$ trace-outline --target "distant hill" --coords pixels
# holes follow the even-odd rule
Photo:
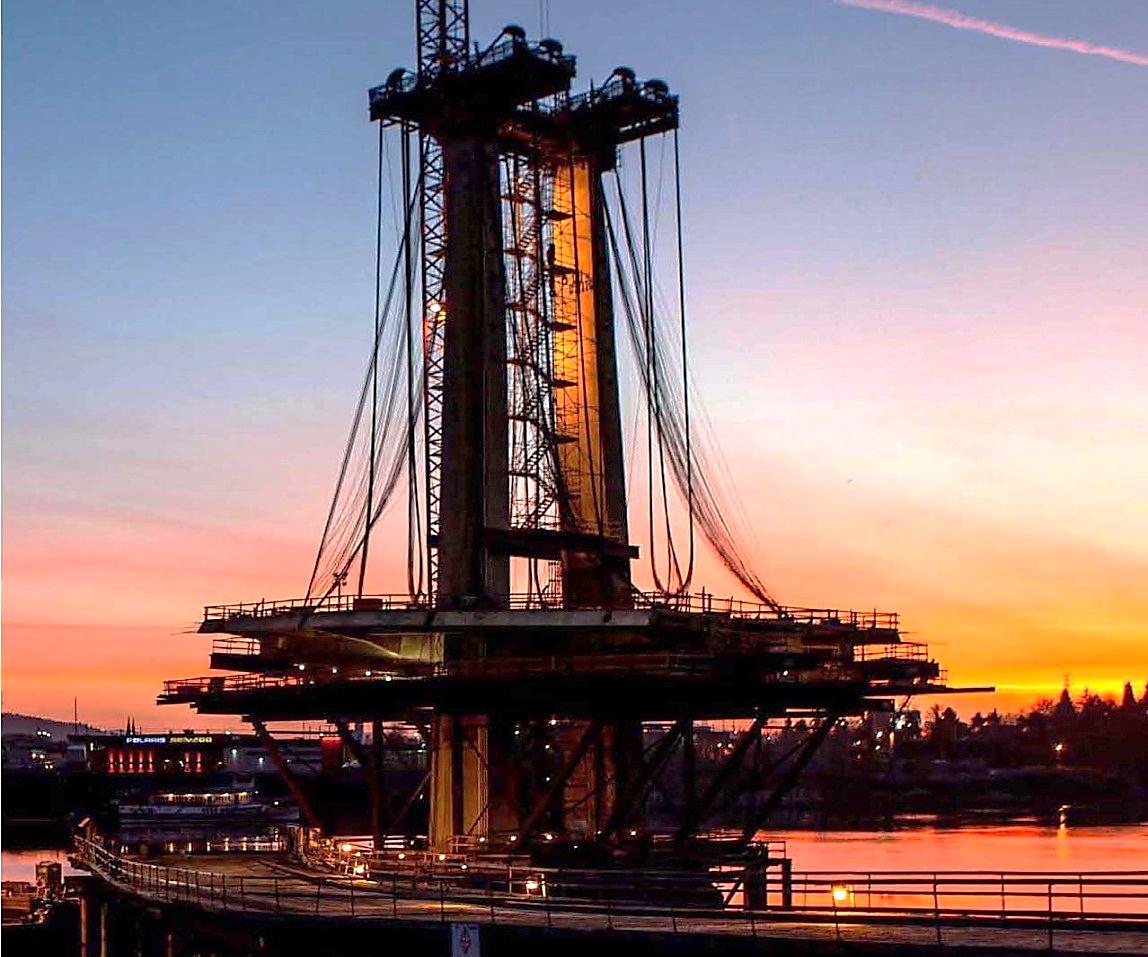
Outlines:
[[[64,721],[37,716],[4,712],[0,716],[0,734],[6,737],[10,735],[33,735],[38,729],[49,731],[53,740],[61,740],[76,731],[72,721]],[[78,729],[80,733],[98,732],[102,729],[80,722]]]

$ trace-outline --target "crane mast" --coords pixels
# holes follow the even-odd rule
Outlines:
[[[438,539],[441,501],[442,427],[445,319],[447,314],[444,274],[446,255],[446,240],[444,165],[442,147],[426,129],[420,128],[418,133],[420,234],[422,293],[425,510],[427,594],[433,596],[438,582]],[[416,23],[419,81],[427,84],[439,74],[464,60],[469,47],[469,13],[467,0],[416,0]]]

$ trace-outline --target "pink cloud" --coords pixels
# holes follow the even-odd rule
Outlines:
[[[1107,58],[1140,66],[1148,66],[1148,56],[1116,48],[1098,45],[1079,39],[1054,37],[1025,31],[999,23],[974,17],[944,8],[911,0],[833,0],[838,4],[847,6],[919,18],[958,29],[971,31],[1026,44]]]

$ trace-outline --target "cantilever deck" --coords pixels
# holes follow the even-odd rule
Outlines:
[[[492,697],[498,699],[503,717],[523,716],[543,711],[573,718],[668,720],[687,713],[696,718],[746,718],[761,714],[778,717],[794,710],[825,710],[844,716],[888,708],[886,701],[894,695],[947,693],[955,689],[925,681],[878,685],[859,679],[809,680],[770,679],[712,668],[684,671],[655,669],[644,663],[640,670],[574,672],[557,661],[550,668],[532,673],[442,674],[420,678],[362,677],[274,678],[230,683],[224,678],[196,678],[167,682],[159,703],[192,703],[200,713],[254,715],[268,721],[350,716],[372,719],[398,719],[432,708],[461,714],[488,706]]]
[[[526,714],[542,708],[571,717],[667,718],[686,713],[698,718],[783,715],[796,709],[850,715],[881,708],[893,696],[949,692],[941,671],[922,644],[901,641],[895,613],[775,607],[706,595],[665,598],[638,594],[632,608],[550,608],[519,598],[498,609],[439,609],[398,597],[304,599],[206,607],[201,632],[218,635],[211,664],[247,674],[168,681],[159,702],[190,703],[203,713],[234,713],[277,719],[354,715],[379,719],[405,716],[425,708],[462,713],[498,701],[502,711]]]

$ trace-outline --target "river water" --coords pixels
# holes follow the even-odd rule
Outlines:
[[[0,865],[0,875],[4,881],[18,881],[35,882],[35,872],[36,864],[42,861],[55,861],[61,864],[65,874],[77,873],[68,863],[66,849],[36,849],[22,850],[3,850]]]
[[[1094,914],[1148,914],[1148,889],[1113,876],[1081,877],[1090,872],[1138,871],[1148,877],[1148,825],[1092,826],[1050,826],[1038,824],[1011,823],[954,827],[921,826],[892,831],[790,831],[768,836],[786,842],[786,852],[793,862],[795,903],[800,907],[823,906],[840,899],[842,907],[898,907],[997,910],[1013,913],[1043,909]],[[951,872],[965,872],[961,878]]]
[[[784,831],[768,836],[785,841],[796,872],[851,871],[1028,871],[1078,873],[1083,871],[1148,870],[1148,824],[1137,825],[1061,827],[1014,823],[994,826],[918,827],[889,831]],[[68,870],[65,850],[4,850],[2,857],[3,880],[34,880],[35,864],[43,860],[59,860]]]
[[[1072,872],[1116,870],[1148,870],[1148,824],[1139,825],[1062,827],[1012,823],[999,825],[948,827],[917,827],[891,831],[783,831],[769,836],[785,842],[795,871],[1019,871]]]

